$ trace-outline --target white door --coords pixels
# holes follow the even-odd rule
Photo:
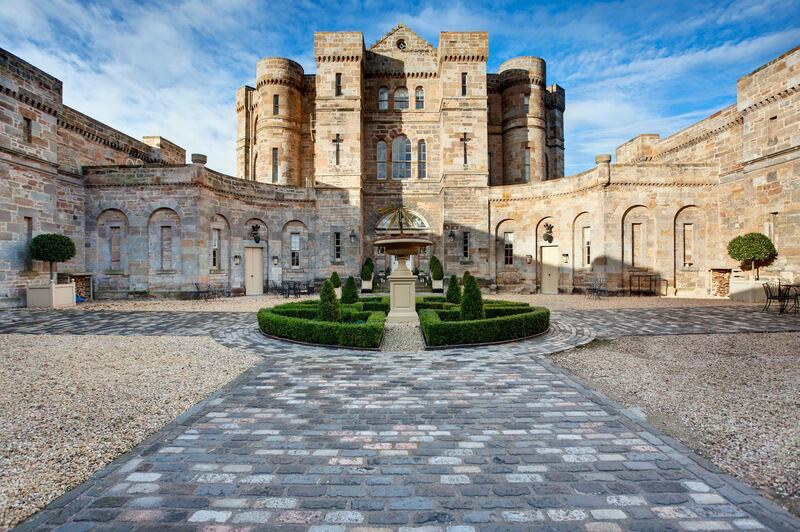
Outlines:
[[[559,259],[558,246],[542,246],[540,254],[541,260],[541,294],[558,294]]]
[[[259,295],[263,294],[263,249],[259,247],[247,247],[245,250],[245,287],[246,295]]]

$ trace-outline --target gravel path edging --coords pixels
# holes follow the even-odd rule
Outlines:
[[[26,532],[34,530],[41,524],[51,518],[53,513],[67,506],[84,492],[96,487],[103,478],[114,472],[127,463],[136,455],[147,454],[146,450],[151,447],[157,445],[159,441],[182,432],[182,426],[192,420],[201,418],[201,414],[207,406],[213,406],[214,401],[221,401],[220,397],[229,391],[245,383],[255,374],[261,372],[268,362],[261,362],[240,374],[202,400],[196,403],[156,432],[93,474],[89,479],[52,501],[28,519],[17,525],[12,529],[16,532]]]
[[[550,361],[546,356],[542,356],[540,364],[549,370],[561,374],[588,397],[605,406],[622,417],[631,422],[630,430],[649,442],[652,434],[672,449],[671,457],[694,473],[710,486],[725,492],[726,497],[739,494],[739,500],[734,502],[775,531],[797,531],[798,518],[757,490],[738,479],[726,473],[712,463],[678,440],[666,434],[630,409],[610,398],[601,392],[590,387],[581,379],[572,373]]]

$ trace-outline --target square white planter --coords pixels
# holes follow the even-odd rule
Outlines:
[[[76,306],[75,293],[75,283],[63,284],[56,284],[51,282],[49,285],[36,287],[30,286],[27,287],[27,308],[58,308]]]
[[[439,280],[432,280],[432,290],[435,291],[443,292],[444,291],[443,286],[443,279]]]
[[[337,287],[339,288],[334,288],[336,295],[338,299],[341,299],[342,293],[342,287]]]
[[[361,285],[361,291],[363,292],[372,291],[372,280],[363,280],[362,278]]]

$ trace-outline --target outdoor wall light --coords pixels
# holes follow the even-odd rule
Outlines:
[[[238,266],[239,265],[240,265],[241,260],[241,256],[239,255],[235,255],[233,259],[234,260],[234,264]]]
[[[526,256],[526,262],[527,264],[531,264],[533,261],[533,256],[529,254],[527,255]]]
[[[355,243],[356,241],[357,236],[354,230],[351,230],[349,237],[351,243]]]
[[[449,242],[451,242],[451,243],[455,241],[455,237],[456,237],[454,230],[451,229],[449,232],[448,237]]]
[[[273,265],[277,266],[279,262],[279,258],[278,256],[274,256],[273,255],[272,260]]]
[[[563,253],[565,254],[562,254],[562,262],[566,264],[569,260],[569,256],[567,253]]]

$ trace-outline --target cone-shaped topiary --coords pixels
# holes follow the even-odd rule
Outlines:
[[[342,291],[341,303],[345,304],[349,304],[356,303],[359,299],[358,295],[358,291],[356,285],[355,280],[353,276],[349,276],[346,281]]]
[[[462,278],[462,284],[464,287],[465,289],[466,285],[467,278],[471,276],[470,272],[469,271],[465,271]]]
[[[334,288],[340,288],[341,286],[341,281],[339,276],[337,272],[334,271],[331,276],[330,280]]]
[[[365,265],[368,265],[371,271],[374,272],[375,266],[373,260],[370,258],[372,257],[366,257],[365,261],[364,262]]]
[[[320,293],[320,301],[318,315],[318,320],[326,321],[339,322],[341,318],[340,302],[336,296],[333,285],[330,280],[326,280],[323,284]]]
[[[74,243],[69,237],[58,234],[40,234],[32,239],[30,246],[31,257],[36,260],[49,262],[50,273],[51,279],[55,280],[53,268],[54,263],[63,262],[67,261],[76,255],[76,249]]]
[[[458,304],[461,302],[461,288],[459,284],[457,276],[454,274],[452,274],[449,280],[448,288],[446,294],[446,301],[451,303]]]
[[[430,266],[431,276],[433,280],[442,280],[444,275],[442,264],[436,256],[432,256],[430,260]]]
[[[474,277],[465,274],[464,289],[460,307],[460,320],[476,320],[484,318],[484,314],[482,296],[480,290]]]
[[[777,256],[777,251],[773,243],[766,235],[759,233],[750,233],[733,238],[728,244],[727,248],[729,255],[732,258],[744,264],[749,262],[751,267],[756,273],[756,279],[758,279],[758,264],[764,265]]]
[[[364,262],[364,263],[361,269],[360,276],[362,280],[368,281],[372,279],[374,268],[374,266],[368,257]]]

